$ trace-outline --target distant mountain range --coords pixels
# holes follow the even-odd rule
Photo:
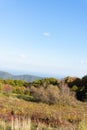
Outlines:
[[[0,72],[0,79],[8,79],[19,80],[23,80],[29,82],[31,82],[38,79],[42,79],[42,77],[31,75],[13,75],[7,72],[1,71]]]

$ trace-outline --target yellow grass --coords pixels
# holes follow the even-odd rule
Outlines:
[[[76,130],[86,130],[87,126],[87,104],[79,102],[73,105],[65,104],[64,105],[61,101],[59,104],[51,105],[46,104],[42,103],[40,103],[28,102],[21,99],[16,98],[15,96],[11,96],[7,97],[8,96],[1,95],[0,98],[0,116],[6,118],[5,116],[11,114],[11,111],[14,111],[15,118],[15,122],[14,120],[12,120],[9,122],[5,122],[5,120],[1,119],[0,121],[0,125],[2,128],[1,130],[23,130],[41,130],[44,126],[44,130],[46,129],[46,130],[50,129],[51,130],[74,130],[76,127]],[[33,129],[32,126],[33,123],[36,124],[36,129]],[[34,120],[32,120],[32,117],[34,117]],[[20,119],[22,116],[22,120]],[[6,128],[8,127],[9,129]],[[48,123],[47,121],[48,119]]]

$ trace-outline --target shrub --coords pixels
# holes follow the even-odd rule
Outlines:
[[[13,93],[20,94],[24,94],[25,90],[25,87],[14,86],[16,87],[13,89]]]
[[[39,88],[37,88],[33,86],[31,88],[30,93],[34,98],[35,101],[40,102],[40,101],[45,103],[52,104],[57,103],[59,100],[59,90],[57,86],[50,85],[46,88],[43,88],[42,86]]]
[[[75,84],[72,88],[72,91],[77,91],[78,89],[78,88]]]
[[[2,83],[0,83],[0,91],[2,91]]]
[[[11,93],[13,89],[12,86],[8,85],[3,85],[2,90],[4,93]]]

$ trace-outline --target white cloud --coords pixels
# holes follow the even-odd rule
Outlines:
[[[82,65],[86,64],[87,62],[83,60],[81,60],[80,63]]]
[[[19,57],[22,59],[26,59],[28,57],[24,54],[20,54]]]
[[[51,34],[48,32],[44,32],[43,35],[49,37]]]

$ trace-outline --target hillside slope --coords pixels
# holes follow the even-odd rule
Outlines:
[[[23,80],[29,82],[31,82],[38,79],[42,79],[42,77],[31,75],[13,75],[7,72],[1,71],[0,72],[0,79],[8,79],[19,80]]]
[[[48,126],[50,125],[53,129],[56,128],[55,130],[58,130],[59,128],[62,130],[68,130],[72,128],[72,129],[81,130],[84,128],[84,130],[86,130],[87,126],[87,102],[79,101],[76,97],[77,93],[83,92],[83,93],[85,97],[87,76],[86,76],[81,79],[69,77],[65,78],[60,81],[54,78],[47,78],[39,80],[34,81],[31,83],[26,82],[18,80],[0,80],[0,114],[1,122],[5,122],[6,125],[8,125],[9,117],[11,122],[11,117],[18,119],[19,119],[20,116],[23,120],[24,118],[24,117],[30,118],[32,123],[35,123],[35,127],[38,127],[38,124],[45,124],[46,128],[47,126],[46,130],[48,130]],[[77,85],[83,84],[84,82],[85,87],[79,88],[79,86]],[[34,129],[30,129],[32,130],[36,130],[36,128]],[[81,95],[83,99],[83,95],[79,94]]]

